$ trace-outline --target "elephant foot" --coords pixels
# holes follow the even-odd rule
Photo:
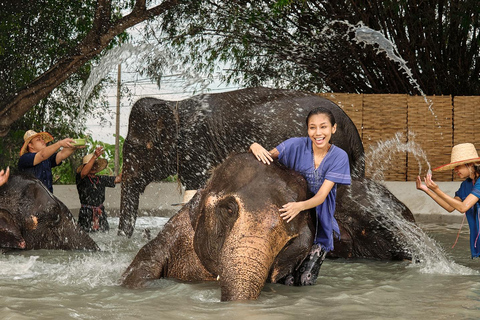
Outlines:
[[[290,275],[286,276],[284,280],[284,284],[288,286],[293,286],[295,284],[294,277],[294,276],[290,274]]]
[[[320,244],[314,244],[311,249],[309,254],[304,260],[295,275],[295,285],[302,286],[310,285],[314,285],[317,279],[319,271],[327,253],[324,249]]]

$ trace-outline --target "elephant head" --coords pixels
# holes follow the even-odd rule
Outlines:
[[[294,268],[307,253],[312,243],[309,213],[302,213],[290,223],[286,223],[279,215],[279,207],[288,202],[306,200],[306,183],[298,174],[275,165],[267,166],[259,162],[250,154],[244,154],[229,159],[215,171],[202,194],[198,211],[192,221],[195,230],[194,243],[195,251],[207,270],[219,277],[222,289],[222,300],[256,299],[264,285],[265,281],[276,282],[293,272]],[[288,246],[295,239],[295,257],[290,256]]]
[[[21,249],[61,249],[68,250],[73,249],[100,250],[92,238],[78,227],[71,213],[66,206],[51,193],[45,187],[39,180],[29,176],[19,175],[12,175],[9,179],[8,183],[0,187],[0,248]]]

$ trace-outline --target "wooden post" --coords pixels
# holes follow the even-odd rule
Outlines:
[[[114,162],[115,160],[114,172],[116,176],[119,174],[119,146],[120,124],[120,111],[121,89],[121,64],[118,64],[117,77],[117,93],[116,114],[116,126],[115,147],[115,157]]]

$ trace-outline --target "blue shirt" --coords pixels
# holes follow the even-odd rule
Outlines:
[[[56,162],[56,157],[57,153],[55,153],[47,159],[43,161],[36,165],[33,165],[36,153],[27,152],[21,156],[18,162],[18,167],[19,171],[26,172],[31,174],[42,182],[46,186],[49,191],[53,193],[53,181],[52,168],[57,166],[61,164],[61,161],[58,165]]]
[[[470,233],[470,246],[472,258],[480,256],[479,225],[480,205],[478,201],[465,213],[469,225]],[[455,194],[455,196],[459,197],[463,202],[470,193],[474,195],[480,199],[480,179],[477,180],[474,186],[473,179],[468,178],[462,182],[459,189]]]
[[[343,184],[347,185],[351,184],[350,167],[347,153],[339,147],[332,145],[319,166],[315,169],[312,142],[309,137],[298,137],[289,139],[281,143],[276,148],[279,152],[279,162],[290,168],[300,173],[306,180],[310,192],[316,194],[325,180],[333,181],[335,184],[323,203],[316,207],[317,223],[315,242],[320,244],[328,251],[334,250],[333,239],[334,231],[339,237],[340,233],[338,224],[334,217],[337,184]]]

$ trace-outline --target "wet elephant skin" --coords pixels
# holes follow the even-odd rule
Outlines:
[[[24,175],[11,175],[7,183],[0,187],[0,249],[4,250],[19,249],[32,250],[30,249],[99,250],[97,245],[90,236],[78,227],[70,210],[48,190],[44,186],[38,179]]]
[[[337,131],[332,137],[332,142],[347,152],[353,176],[364,177],[363,145],[355,125],[342,109],[332,102],[315,94],[297,91],[263,88],[259,87],[214,94],[204,94],[180,101],[168,101],[152,98],[142,98],[133,105],[129,120],[129,127],[123,150],[124,156],[119,229],[119,234],[131,236],[133,232],[137,215],[139,196],[149,183],[162,180],[176,174],[187,190],[196,190],[204,185],[211,170],[221,163],[231,152],[245,152],[253,142],[257,142],[271,149],[286,139],[296,136],[306,136],[306,127],[305,120],[309,111],[320,106],[331,110],[337,122]]]

